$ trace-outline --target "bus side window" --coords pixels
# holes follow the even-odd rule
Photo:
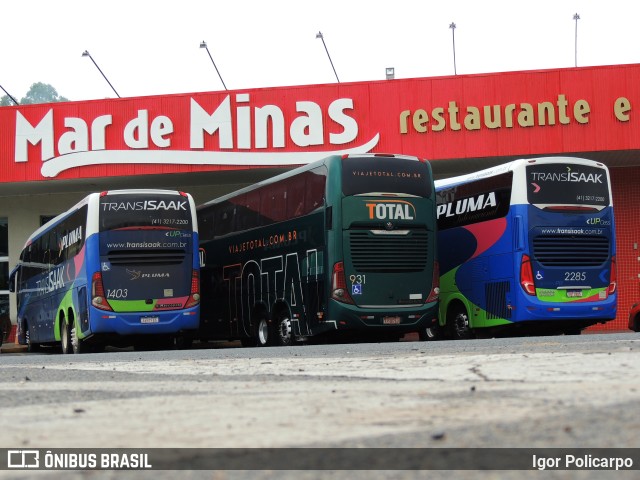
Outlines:
[[[69,251],[69,246],[65,247],[62,244],[60,240],[66,236],[68,239],[69,231],[65,222],[61,230],[59,230],[59,235],[56,244],[58,245],[54,263],[59,264],[63,263],[69,258],[73,258]]]
[[[273,222],[279,222],[285,220],[286,218],[287,192],[285,182],[279,182],[274,184],[270,190],[269,190],[271,194],[266,198],[262,198],[262,202],[269,202],[267,206],[269,212],[268,216],[272,219]]]
[[[253,229],[260,225],[258,211],[260,207],[260,190],[255,190],[237,197],[236,202],[236,212],[234,216],[236,223],[234,231],[241,231]]]
[[[43,270],[47,270],[50,268],[49,261],[50,254],[49,249],[49,235],[44,234],[38,240],[38,257],[37,262],[41,265]]]
[[[257,189],[247,193],[245,197],[244,205],[245,225],[246,230],[258,227],[262,225],[261,219],[259,214],[260,206],[261,189]]]
[[[86,215],[87,207],[84,206],[68,218],[64,223],[65,234],[71,234],[67,241],[67,246],[61,254],[64,261],[73,258],[81,251],[84,244],[84,235],[83,222]]]
[[[27,288],[26,280],[28,280],[33,274],[33,270],[31,266],[31,252],[33,245],[33,243],[24,249],[21,259],[22,266],[21,267],[21,273],[19,276],[18,291],[20,291]]]
[[[63,233],[60,227],[55,227],[49,234],[49,242],[48,246],[49,256],[48,260],[49,268],[53,268],[54,266],[59,265],[62,261],[60,254],[60,238],[59,234]]]
[[[204,241],[208,241],[214,238],[214,207],[208,207],[204,210],[203,210],[199,216],[199,222],[198,226],[200,239]]]
[[[287,197],[287,218],[294,218],[299,217],[307,213],[305,206],[306,175],[302,175],[288,179],[284,182],[286,187]]]
[[[234,205],[227,201],[215,205],[215,214],[214,218],[215,232],[215,237],[225,235],[231,232],[233,226],[232,222],[233,222]]]
[[[320,169],[315,169],[307,173],[307,176],[305,194],[305,209],[307,213],[309,213],[323,206],[325,193],[326,173]]]

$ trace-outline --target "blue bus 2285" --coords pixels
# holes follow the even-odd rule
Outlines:
[[[440,312],[438,327],[428,329],[429,337],[469,338],[475,335],[540,333],[547,334],[577,334],[587,326],[612,320],[616,315],[617,298],[615,229],[608,169],[603,164],[588,160],[560,157],[550,157],[516,161],[466,175],[436,181],[439,261],[441,273]]]

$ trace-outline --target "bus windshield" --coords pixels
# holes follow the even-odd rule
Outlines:
[[[109,195],[100,198],[100,230],[105,231],[138,227],[155,227],[167,229],[173,229],[188,230],[192,228],[191,221],[191,213],[187,197],[179,195],[137,194]]]
[[[367,158],[349,157],[342,160],[342,188],[344,196],[349,196],[381,192],[389,192],[428,198],[432,195],[431,178],[429,168],[425,163],[418,161],[407,161],[392,157],[377,157]]]
[[[527,184],[527,198],[529,203],[535,205],[587,205],[601,207],[608,206],[610,201],[607,174],[605,170],[599,167],[583,165],[569,165],[558,163],[547,164],[543,163],[526,166]]]

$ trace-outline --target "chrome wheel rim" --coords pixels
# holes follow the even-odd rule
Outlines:
[[[262,345],[266,345],[269,339],[268,328],[268,324],[266,320],[267,319],[261,319],[258,326],[258,340],[261,346]]]

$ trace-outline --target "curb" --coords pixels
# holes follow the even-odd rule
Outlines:
[[[26,350],[28,349],[26,345],[15,344],[11,343],[5,343],[7,344],[2,344],[0,347],[0,354],[11,353],[20,353],[28,351]]]
[[[26,345],[22,345],[18,344],[16,336],[17,332],[16,329],[16,325],[11,325],[11,329],[7,335],[4,339],[4,343],[0,343],[0,353],[17,353],[26,352],[28,349]]]

